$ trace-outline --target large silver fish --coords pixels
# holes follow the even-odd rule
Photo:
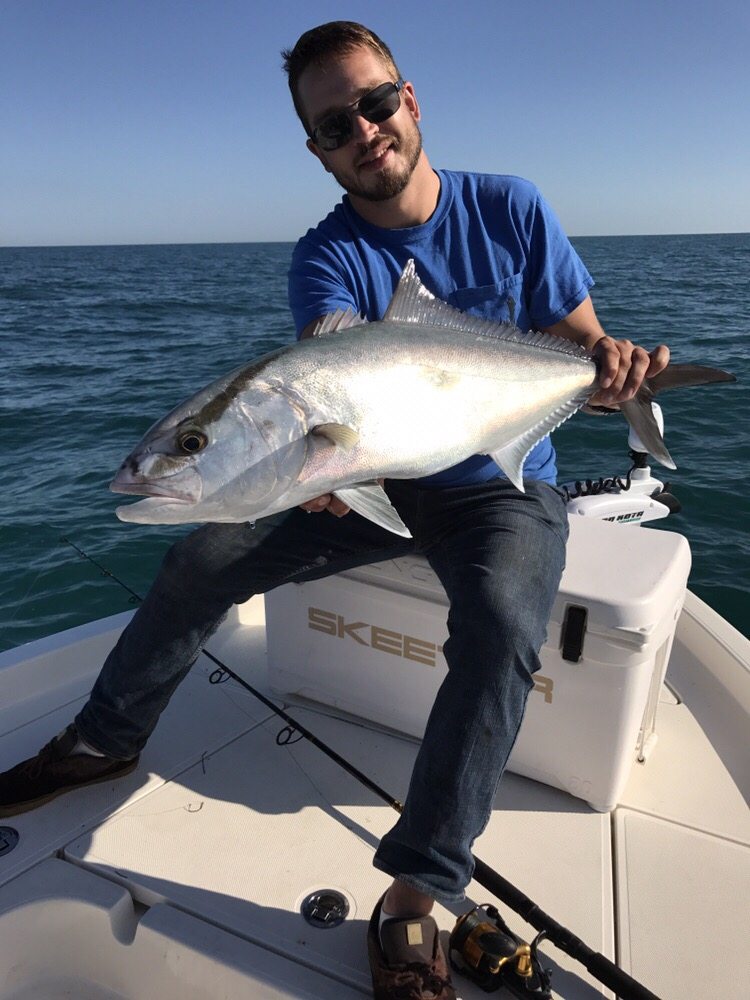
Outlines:
[[[360,514],[399,534],[410,534],[376,481],[380,478],[411,479],[437,473],[475,454],[489,454],[519,490],[523,490],[522,465],[531,448],[586,403],[597,389],[597,367],[589,354],[569,341],[547,334],[523,334],[510,324],[496,323],[463,314],[434,297],[421,283],[410,260],[382,322],[367,323],[349,311],[327,316],[313,337],[261,357],[216,380],[157,422],[125,460],[110,487],[115,492],[144,495],[148,498],[116,510],[120,520],[144,523],[223,522],[253,521],[331,492]],[[638,397],[620,407],[652,455],[670,468],[675,468],[652,414],[650,399],[659,388],[733,379],[719,370],[673,365],[641,388]]]

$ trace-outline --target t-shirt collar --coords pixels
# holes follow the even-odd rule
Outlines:
[[[370,236],[384,244],[399,245],[410,243],[431,237],[437,227],[442,223],[452,205],[454,194],[450,177],[445,171],[435,170],[441,185],[436,208],[431,217],[424,223],[418,226],[399,228],[386,228],[375,225],[363,219],[352,206],[348,195],[344,195],[341,203],[345,214],[351,225],[365,236]]]

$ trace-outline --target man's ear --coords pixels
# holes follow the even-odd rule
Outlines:
[[[421,118],[421,113],[417,99],[412,84],[409,82],[405,82],[403,89],[404,102],[411,114],[414,120],[418,122]]]
[[[330,168],[317,146],[309,137],[306,142],[307,149],[320,161],[326,171],[327,172],[331,172]]]

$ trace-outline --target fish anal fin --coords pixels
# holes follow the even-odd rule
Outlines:
[[[522,471],[524,462],[532,448],[580,409],[587,401],[591,394],[590,389],[585,389],[558,407],[542,420],[513,439],[495,448],[491,448],[486,452],[520,491],[524,492]]]
[[[529,450],[523,443],[522,439],[518,438],[508,444],[489,453],[489,457],[497,464],[517,489],[521,492],[525,492],[522,472],[524,460]]]
[[[373,482],[336,489],[334,495],[353,510],[374,523],[400,536],[409,538],[413,536],[391,503],[387,495],[379,483]]]

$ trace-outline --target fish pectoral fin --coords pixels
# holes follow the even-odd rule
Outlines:
[[[325,437],[333,444],[342,448],[346,451],[351,451],[359,441],[359,433],[353,428],[349,426],[337,423],[325,423],[315,426],[312,430],[313,434]]]
[[[359,484],[351,487],[334,490],[334,495],[353,510],[374,523],[396,534],[407,538],[412,537],[411,533],[399,516],[382,487],[377,482]]]
[[[529,449],[522,436],[506,445],[488,453],[490,458],[497,464],[517,489],[521,492],[525,492],[522,471],[524,461]]]

